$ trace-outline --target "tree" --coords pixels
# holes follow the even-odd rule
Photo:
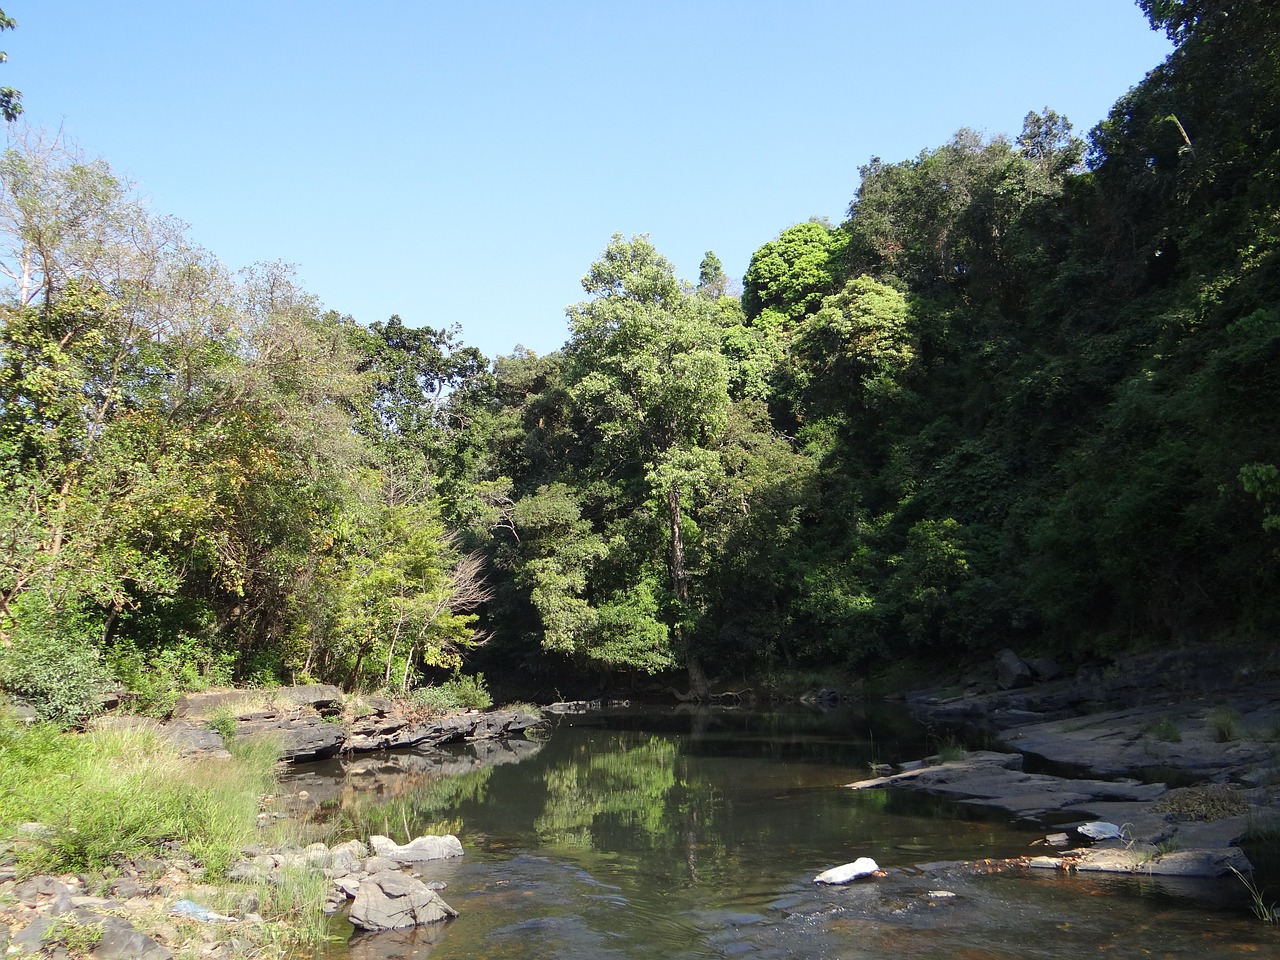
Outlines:
[[[714,300],[724,296],[727,292],[729,280],[723,269],[720,259],[711,251],[707,251],[700,265],[699,279],[697,289],[700,294]]]
[[[850,280],[840,292],[824,299],[822,308],[803,326],[797,347],[805,383],[806,400],[820,411],[858,414],[901,392],[906,374],[915,361],[918,349],[905,296],[899,291],[864,275]]]
[[[836,289],[846,237],[823,222],[812,220],[786,229],[774,240],[767,242],[753,254],[743,281],[743,304],[748,321],[762,326],[779,326],[788,330],[805,315],[818,307],[822,299]]]
[[[628,239],[616,234],[582,283],[591,298],[568,309],[572,335],[567,350],[574,368],[569,394],[585,422],[596,453],[594,468],[600,477],[616,476],[619,464],[635,465],[640,471],[634,479],[660,504],[667,523],[667,556],[673,601],[668,618],[679,655],[688,669],[694,694],[705,699],[707,688],[702,663],[688,642],[686,622],[691,613],[685,527],[688,505],[720,470],[714,441],[723,428],[729,404],[727,364],[719,351],[719,333],[704,299],[691,295],[675,277],[674,268],[643,235]]]
[[[0,87],[0,112],[8,122],[12,122],[24,111],[21,102],[21,93],[12,87]],[[12,18],[6,15],[3,9],[0,9],[0,31],[15,29],[18,23]],[[6,62],[8,55],[0,51],[0,63]]]

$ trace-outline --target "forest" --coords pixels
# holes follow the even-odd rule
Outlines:
[[[1207,639],[1267,644],[1280,622],[1280,7],[1251,0],[1139,0],[1176,47],[1083,138],[1048,106],[1029,113],[1017,135],[986,137],[967,129],[908,160],[867,160],[842,223],[798,222],[759,246],[739,284],[708,251],[695,282],[682,279],[646,236],[613,236],[586,271],[562,350],[487,358],[465,343],[463,329],[355,319],[320,305],[283,262],[233,272],[190,239],[184,224],[150,213],[128,181],[59,137],[14,132],[0,174],[0,686],[63,725],[80,724],[112,689],[136,709],[163,713],[181,691],[217,685],[320,681],[402,695],[481,674],[524,697],[653,681],[705,698],[716,682],[742,684],[801,670],[861,675],[895,662],[955,663],[1013,645],[1078,663],[1121,651]]]

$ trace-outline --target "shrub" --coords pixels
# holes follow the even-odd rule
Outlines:
[[[216,652],[208,642],[194,637],[183,636],[173,645],[160,650],[144,651],[128,641],[118,644],[107,653],[107,660],[113,674],[127,689],[131,706],[136,712],[157,717],[167,716],[183,693],[231,685],[235,654]]]
[[[1176,722],[1167,716],[1152,721],[1143,726],[1143,732],[1149,734],[1159,740],[1172,743],[1179,743],[1182,739],[1181,732]]]
[[[417,688],[410,693],[409,700],[413,706],[431,713],[445,713],[460,709],[485,709],[491,706],[493,701],[485,685],[483,675],[467,676],[459,674],[441,684]]]
[[[56,612],[42,596],[28,592],[15,605],[15,625],[9,647],[0,650],[0,687],[30,703],[40,718],[64,728],[83,726],[101,707],[101,696],[112,684],[111,676],[102,662],[94,641],[101,630],[96,615],[82,610]]]

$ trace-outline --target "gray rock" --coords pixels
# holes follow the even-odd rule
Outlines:
[[[160,731],[161,735],[175,746],[181,755],[186,756],[196,755],[230,757],[221,734],[192,721],[183,720],[164,725]]]
[[[28,906],[36,906],[39,898],[44,897],[56,898],[61,895],[70,896],[70,890],[65,884],[53,877],[45,875],[41,875],[32,878],[16,886],[13,891],[14,898]]]
[[[370,846],[376,855],[404,864],[462,856],[464,852],[460,841],[453,835],[419,837],[404,845],[398,845],[388,838],[381,836],[370,837]]]
[[[316,713],[301,713],[289,714],[267,713],[248,720],[242,720],[237,724],[236,740],[265,733],[279,740],[283,759],[296,760],[325,758],[337,754],[344,744],[345,734],[341,724],[327,722]]]
[[[96,924],[102,928],[102,937],[95,946],[90,955],[98,960],[172,960],[172,953],[152,938],[139,931],[128,921],[117,917],[103,916],[83,911],[77,911],[76,918],[81,924]],[[56,921],[49,917],[40,917],[12,939],[11,947],[23,953],[48,955],[45,939]]]
[[[171,960],[173,954],[154,939],[138,930],[126,920],[109,916],[102,921],[103,935],[93,950],[91,955],[97,960]]]
[[[1000,651],[996,658],[997,683],[1000,688],[1006,690],[1028,686],[1032,683],[1032,671],[1026,662],[1009,648]]]
[[[315,684],[264,690],[237,690],[186,694],[176,702],[173,712],[174,718],[205,719],[222,707],[238,710],[249,708],[264,701],[288,707],[309,707],[322,713],[339,712],[344,702],[344,696],[339,688],[325,684]]]
[[[1063,676],[1063,671],[1057,661],[1049,657],[1033,657],[1025,660],[1035,679],[1041,681],[1051,681],[1056,680]]]
[[[350,923],[363,930],[392,930],[430,924],[458,915],[440,896],[415,877],[395,871],[384,871],[362,881],[349,913]]]

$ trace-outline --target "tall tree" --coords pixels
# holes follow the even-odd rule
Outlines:
[[[619,464],[634,464],[640,471],[636,478],[665,511],[667,527],[667,559],[674,602],[668,615],[678,653],[688,670],[694,695],[706,698],[707,682],[701,660],[689,642],[686,622],[692,612],[685,528],[688,508],[720,469],[714,443],[725,423],[729,404],[727,365],[719,350],[719,333],[707,301],[694,295],[676,278],[674,268],[643,235],[626,239],[617,234],[582,282],[591,298],[568,309],[572,336],[567,349],[575,370],[569,394],[585,421],[595,449],[594,470],[602,477],[617,476]]]

